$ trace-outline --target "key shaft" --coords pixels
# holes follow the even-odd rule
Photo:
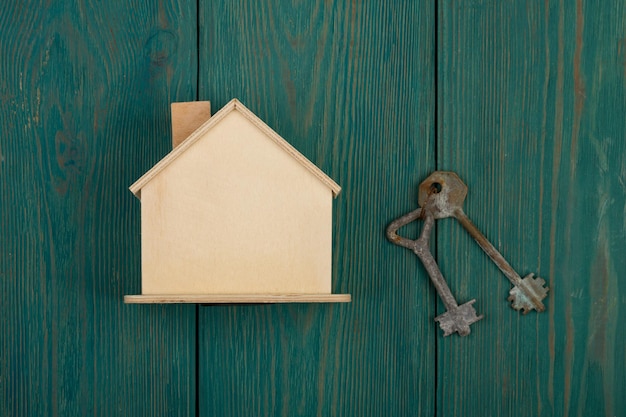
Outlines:
[[[420,238],[414,241],[413,251],[419,258],[427,271],[430,278],[447,310],[455,309],[458,305],[437,264],[429,248],[430,244],[429,241],[432,228],[434,224],[434,218],[431,213],[427,213],[425,218],[424,225]]]
[[[482,315],[478,316],[472,305],[476,300],[472,300],[459,306],[444,278],[430,250],[430,237],[434,224],[435,218],[431,211],[426,208],[419,208],[394,221],[387,227],[387,236],[389,240],[396,244],[412,250],[418,257],[426,269],[430,279],[447,311],[434,319],[444,331],[444,337],[456,332],[463,337],[470,334],[470,325],[484,317]],[[401,227],[420,218],[424,220],[424,226],[419,238],[415,240],[408,239],[398,235],[397,230]]]
[[[511,282],[513,285],[517,285],[521,284],[522,279],[501,254],[480,231],[464,212],[461,208],[457,208],[454,212],[454,216],[465,229],[466,229],[476,242]]]
[[[515,287],[520,289],[531,304],[539,312],[545,311],[545,307],[542,301],[548,291],[543,287],[543,279],[541,285],[533,284],[533,274],[530,274],[526,279],[522,279],[521,277],[506,260],[501,254],[479,230],[460,207],[454,210],[454,216],[459,222],[469,233],[481,248],[496,265]],[[511,294],[510,301],[514,301],[519,295],[514,296],[515,292]],[[523,307],[525,312],[529,312],[528,308]]]

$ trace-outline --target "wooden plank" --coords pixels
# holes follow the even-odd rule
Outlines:
[[[159,1],[115,1],[102,2],[9,2],[0,11],[0,196],[0,416],[130,416],[195,415],[195,306],[131,306],[123,304],[123,294],[139,292],[140,255],[139,202],[126,187],[169,150],[169,101],[195,99],[196,53],[195,2],[168,0]]]
[[[476,309],[485,316],[466,339],[447,337],[438,344],[438,415],[450,416],[516,415],[521,416],[618,416],[626,406],[623,390],[626,374],[624,347],[626,343],[626,289],[620,276],[626,271],[625,195],[624,191],[626,114],[626,11],[623,2],[612,2],[600,8],[588,0],[533,2],[441,2],[439,32],[440,46],[438,168],[457,171],[470,188],[464,210],[521,275],[533,272],[546,279],[551,288],[544,313],[523,315],[511,309],[506,301],[510,284],[455,221],[441,221],[438,249],[442,270],[461,301],[476,297]]]
[[[344,188],[334,207],[333,292],[353,294],[352,304],[306,304],[201,308],[199,320],[199,388],[200,416],[271,415],[432,416],[434,407],[434,293],[415,255],[387,242],[384,232],[388,222],[415,207],[419,180],[434,168],[433,125],[434,2],[332,2],[238,1],[218,3],[200,2],[200,99],[210,99],[218,109],[235,96]]]
[[[215,295],[128,295],[124,296],[125,303],[147,304],[160,303],[185,303],[208,304],[260,304],[283,303],[337,303],[350,302],[351,298],[350,294],[219,294]]]

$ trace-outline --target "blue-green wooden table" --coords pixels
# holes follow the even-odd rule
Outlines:
[[[8,2],[0,8],[0,416],[622,416],[626,409],[626,112],[626,5],[620,1],[502,1],[458,0],[381,2],[120,0],[71,2]],[[126,188],[169,151],[170,101],[211,100],[216,110],[235,96],[344,187],[334,209],[334,293],[352,293],[352,304],[199,307],[194,305],[124,305],[122,296],[140,292],[140,236],[139,203]],[[522,276],[536,271],[551,287],[545,313],[522,316],[507,305],[509,283],[454,220],[438,221],[433,249],[452,289],[462,303],[476,297],[476,309],[485,316],[467,337],[443,337],[433,318],[444,310],[415,255],[386,241],[383,230],[391,220],[417,207],[417,184],[435,169],[456,171],[470,188],[464,209]],[[420,225],[411,225],[402,232],[416,236]]]

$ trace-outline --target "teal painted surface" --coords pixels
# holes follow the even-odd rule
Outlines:
[[[509,308],[506,301],[509,283],[461,228],[451,222],[442,225],[438,241],[442,268],[464,299],[477,297],[476,309],[486,315],[466,340],[445,339],[438,344],[438,414],[448,416],[491,415],[542,416],[621,416],[625,409],[626,288],[624,282],[626,263],[625,187],[626,179],[626,10],[623,2],[577,2],[441,2],[439,18],[440,60],[438,159],[440,168],[456,170],[470,187],[465,210],[522,276],[532,271],[547,279],[551,289],[544,313],[523,316]]]
[[[387,222],[412,208],[417,196],[415,184],[434,167],[434,10],[432,2],[423,1],[389,5],[379,1],[325,4],[320,2],[245,1],[241,2],[201,2],[200,99],[212,99],[217,109],[235,96],[344,187],[335,203],[333,292],[353,294],[353,303],[338,305],[264,306],[200,308],[199,325],[200,415],[319,416],[428,416],[434,414],[435,329],[431,318],[435,308],[432,290],[414,255],[387,243],[384,232]]]
[[[140,291],[139,203],[126,188],[165,153],[170,145],[168,116],[170,100],[195,98],[196,52],[195,5],[153,1],[103,2],[5,2],[0,13],[0,416],[179,416],[195,414],[195,340],[195,307],[144,307],[123,305],[122,295]]]
[[[199,2],[112,2],[7,4],[0,13],[0,416],[270,415],[343,416],[620,416],[625,408],[626,364],[625,296],[626,248],[626,10],[619,1],[597,7],[588,1],[509,2],[464,1],[376,2]],[[139,202],[126,188],[170,149],[169,102],[209,98],[216,110],[235,96],[344,187],[335,203],[333,292],[353,294],[352,304],[207,307],[123,305],[121,296],[140,292]],[[384,239],[386,224],[415,207],[418,183],[436,168],[456,170],[470,188],[465,211],[520,273],[537,272],[551,287],[546,313],[523,316],[507,306],[508,282],[459,225],[448,219],[438,222],[436,243],[441,269],[461,302],[476,298],[475,308],[485,316],[467,338],[443,337],[432,319],[442,309],[416,256]],[[417,224],[402,231],[416,237]]]

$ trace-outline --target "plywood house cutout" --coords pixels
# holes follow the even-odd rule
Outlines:
[[[124,297],[130,303],[184,302],[213,303],[277,302],[350,302],[350,294],[331,294],[332,256],[332,202],[341,190],[338,185],[235,98],[209,119],[207,102],[173,104],[173,150],[129,188],[141,200],[142,294]]]

